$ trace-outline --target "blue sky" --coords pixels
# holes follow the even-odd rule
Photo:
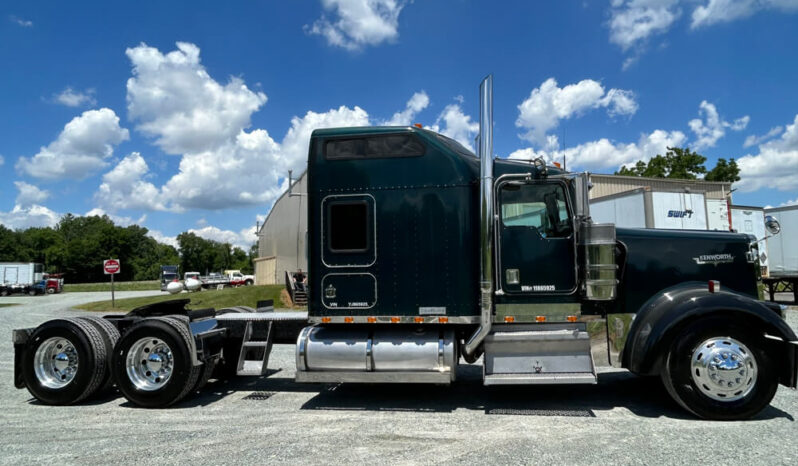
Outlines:
[[[567,159],[569,168],[611,173],[621,165],[662,153],[667,145],[689,146],[708,157],[708,167],[719,157],[738,159],[744,172],[733,197],[736,204],[774,206],[798,202],[798,52],[798,0],[632,0],[590,1],[299,0],[230,2],[4,2],[0,9],[0,158],[0,223],[13,228],[54,224],[61,214],[107,214],[122,224],[134,222],[150,228],[154,237],[169,242],[183,230],[244,246],[253,240],[252,229],[284,187],[286,170],[302,171],[310,132],[314,127],[418,122],[469,144],[476,133],[478,81],[489,72],[495,76],[495,153],[502,157]]]

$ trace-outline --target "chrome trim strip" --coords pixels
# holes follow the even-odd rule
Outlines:
[[[297,370],[295,380],[298,383],[402,383],[451,384],[452,375],[450,370],[422,372],[414,371],[373,372],[339,371],[301,371]]]
[[[309,317],[308,322],[312,324],[393,324],[439,324],[443,325],[450,324],[478,324],[482,318],[478,316],[365,316],[315,316]],[[448,319],[448,321],[444,323],[437,321],[441,317]],[[372,323],[367,321],[371,317],[376,318],[376,322]],[[395,317],[399,317],[399,322],[392,322],[391,319]],[[345,319],[351,317],[354,321],[346,323]],[[418,317],[423,318],[422,322],[415,322]],[[328,323],[321,319],[330,319]]]
[[[324,221],[325,203],[328,198],[357,197],[370,197],[372,200],[372,212],[374,233],[373,244],[373,259],[371,263],[365,264],[331,265],[326,263],[324,259],[325,244],[324,243],[324,234],[320,235],[321,245],[321,261],[324,266],[328,268],[365,268],[373,266],[376,262],[377,256],[377,237],[376,214],[376,199],[371,194],[363,193],[358,194],[343,194],[329,195],[324,197],[321,202],[321,224],[322,232],[324,232],[325,226]]]

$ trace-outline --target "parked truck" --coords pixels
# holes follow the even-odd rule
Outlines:
[[[167,291],[167,286],[172,282],[179,281],[179,265],[161,265],[160,276],[160,287],[161,291]]]
[[[33,296],[47,292],[47,283],[44,278],[44,264],[36,263],[8,262],[0,263],[0,296],[5,296],[16,293],[23,293]]]
[[[792,303],[798,303],[798,205],[765,209],[766,223],[775,221],[780,224],[781,234],[767,238],[768,262],[769,260],[768,275],[762,280],[768,288],[771,301],[775,299],[776,290],[793,293]]]
[[[743,419],[756,415],[769,404],[779,384],[796,388],[798,369],[798,338],[784,320],[782,306],[757,300],[756,245],[748,235],[729,232],[621,228],[592,221],[588,202],[589,176],[549,167],[540,159],[530,163],[492,158],[492,76],[480,85],[479,157],[442,134],[415,127],[385,127],[318,129],[311,135],[308,163],[308,229],[308,312],[274,312],[264,307],[186,310],[188,299],[157,303],[120,316],[63,318],[46,322],[36,328],[14,330],[15,384],[48,405],[82,402],[104,385],[113,382],[133,405],[165,408],[197,390],[218,367],[217,376],[265,374],[272,343],[294,344],[297,383],[411,383],[450,384],[456,381],[460,362],[481,363],[484,385],[597,384],[597,365],[613,364],[640,375],[659,375],[669,394],[689,412],[706,419]]]

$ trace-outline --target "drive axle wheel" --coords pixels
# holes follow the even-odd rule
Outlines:
[[[112,373],[119,389],[128,400],[139,406],[149,408],[160,408],[169,406],[179,401],[196,386],[202,366],[194,366],[190,352],[191,334],[185,322],[168,317],[145,319],[131,327],[119,340],[114,350],[112,365]]]
[[[756,415],[768,405],[774,396],[778,386],[778,382],[773,363],[765,350],[764,337],[738,326],[730,326],[728,321],[723,319],[712,319],[699,322],[689,327],[676,337],[667,356],[661,375],[664,385],[671,396],[684,408],[702,418],[720,420],[746,419]]]
[[[22,372],[26,387],[34,397],[45,404],[64,405],[76,403],[92,395],[102,383],[106,368],[106,347],[99,331],[91,323],[78,319],[56,319],[43,324],[36,329],[29,340],[27,349],[23,355]]]

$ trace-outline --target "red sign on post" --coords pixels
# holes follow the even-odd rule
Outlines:
[[[104,260],[103,266],[105,274],[112,275],[116,274],[120,272],[120,264],[118,260],[114,259]]]

